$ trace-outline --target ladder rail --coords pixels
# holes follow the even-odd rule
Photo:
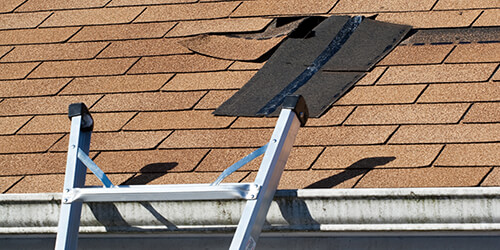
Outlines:
[[[73,104],[73,108],[79,109],[84,112],[72,112],[71,105],[69,115],[71,119],[71,126],[68,149],[66,169],[64,184],[64,192],[68,192],[74,188],[82,188],[85,184],[86,167],[78,158],[78,153],[79,149],[88,154],[90,146],[90,142],[93,123],[92,119],[85,105],[81,104],[75,104],[82,106],[77,107]],[[61,203],[60,216],[57,232],[55,248],[60,250],[65,249],[77,249],[78,233],[82,206],[82,202],[75,202],[73,203]]]
[[[244,209],[237,228],[230,246],[231,250],[240,249],[254,249],[256,245],[268,211],[279,183],[282,173],[291,150],[298,130],[300,126],[300,121],[292,109],[282,109],[281,113],[260,167],[254,183],[261,186],[261,190],[258,195],[257,199],[248,201]]]

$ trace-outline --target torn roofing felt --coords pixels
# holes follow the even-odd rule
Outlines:
[[[308,105],[311,117],[318,117],[353,86],[358,80],[399,43],[406,33],[410,30],[409,26],[386,23],[360,17],[331,16],[319,24],[308,34],[300,38],[290,37],[282,43],[263,67],[254,77],[229,99],[214,111],[214,115],[240,116],[277,116],[281,104],[285,96],[292,94],[299,94],[304,96]]]

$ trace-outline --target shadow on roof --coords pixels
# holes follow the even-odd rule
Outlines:
[[[367,173],[376,167],[385,165],[392,161],[396,159],[396,157],[372,157],[366,158],[360,160],[348,167],[344,171],[340,173],[326,178],[316,182],[306,187],[307,188],[331,188],[336,186],[348,180],[357,177],[355,176],[363,175]]]

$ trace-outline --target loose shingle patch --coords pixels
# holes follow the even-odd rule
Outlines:
[[[303,95],[307,101],[311,117],[318,117],[346,92],[377,62],[391,50],[409,30],[409,26],[405,26],[383,23],[358,17],[352,18],[344,16],[332,16],[321,23],[304,37],[300,38],[291,37],[283,42],[260,71],[232,97],[217,109],[214,114],[218,115],[241,116],[277,116],[282,97],[293,93]]]

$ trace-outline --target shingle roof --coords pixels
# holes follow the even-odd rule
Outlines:
[[[500,36],[498,32],[500,9],[500,2],[493,0],[427,0],[423,1],[381,0],[360,1],[348,0],[219,1],[169,0],[56,1],[49,0],[4,0],[0,4],[0,191],[9,193],[28,192],[61,192],[65,166],[65,154],[70,124],[66,116],[68,104],[84,101],[90,108],[96,123],[91,146],[91,156],[116,184],[211,182],[226,167],[268,140],[276,118],[220,117],[210,113],[236,92],[262,67],[264,62],[243,62],[210,57],[193,52],[182,45],[185,40],[199,34],[261,31],[277,16],[338,15],[376,15],[376,20],[411,25],[415,30],[427,29],[427,43],[402,43],[383,59],[321,118],[311,120],[300,131],[279,188],[435,187],[478,186],[500,186]],[[444,37],[464,28],[473,33],[484,27],[490,38],[486,40],[471,35],[467,40],[443,42]],[[254,177],[259,164],[252,163],[234,174],[229,181],[247,181]],[[89,174],[88,183],[97,184],[97,180]],[[227,40],[212,39],[210,46]]]

